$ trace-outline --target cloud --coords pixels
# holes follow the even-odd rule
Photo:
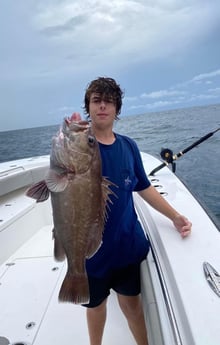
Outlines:
[[[68,34],[72,34],[76,31],[77,27],[86,23],[86,17],[82,15],[74,17],[73,17],[66,21],[64,24],[51,26],[46,26],[43,30],[42,28],[42,33],[44,33],[47,35],[52,36],[56,36],[54,37],[64,34],[62,35]]]
[[[218,76],[220,76],[220,69],[217,69],[217,70],[207,73],[200,74],[191,79],[191,82],[195,82],[200,81],[206,79],[212,78]]]
[[[151,99],[167,97],[178,96],[183,96],[187,93],[185,91],[171,90],[158,90],[160,91],[156,91],[148,93],[144,93],[140,95],[140,98],[146,99],[147,98]]]
[[[126,96],[125,95],[124,100],[130,102],[137,101],[138,100],[138,96],[134,96],[128,97],[130,96]]]
[[[54,46],[61,48],[58,55],[68,60],[77,52],[78,59],[74,60],[78,63],[77,69],[83,70],[86,66],[91,65],[95,62],[101,66],[113,63],[115,68],[133,63],[152,61],[156,59],[167,58],[181,51],[184,55],[195,42],[208,35],[217,21],[217,6],[220,12],[220,5],[216,5],[215,1],[201,5],[197,0],[184,2],[176,1],[168,1],[114,0],[106,2],[102,0],[66,1],[68,0],[58,2],[38,1],[36,11],[32,20],[34,29],[40,34],[44,36],[52,51]]]
[[[188,80],[178,84],[172,85],[167,89],[153,91],[148,93],[144,92],[137,96],[132,96],[124,100],[130,100],[139,104],[135,104],[129,105],[129,109],[133,110],[142,109],[160,109],[168,107],[172,107],[178,105],[184,105],[199,101],[210,101],[214,100],[218,101],[220,96],[220,87],[217,86],[212,88],[208,88],[209,84],[213,84],[213,80],[220,76],[220,70],[219,69],[206,73],[199,74]],[[149,101],[147,104],[142,102],[147,99]],[[217,78],[218,86],[220,82]]]
[[[173,106],[175,103],[175,105],[181,103],[177,100],[171,101],[166,100],[168,101],[159,101],[151,103],[144,104],[135,106],[136,105],[131,106],[130,109],[135,110],[140,109],[144,109],[142,108],[149,110],[155,109],[162,108],[169,106]]]
[[[12,11],[17,11],[12,23],[5,23],[7,32],[7,39],[2,33],[4,44],[1,51],[5,55],[5,59],[0,62],[1,76],[2,80],[12,82],[17,79],[22,80],[37,80],[42,83],[53,80],[58,83],[61,79],[80,78],[89,74],[97,75],[104,72],[110,74],[120,72],[127,69],[137,68],[140,64],[146,65],[157,60],[173,59],[177,52],[184,57],[191,48],[196,46],[197,42],[209,36],[219,23],[220,3],[215,1],[200,4],[199,0],[194,0],[182,2],[178,1],[113,0],[109,1],[101,0],[53,0],[41,0],[28,2],[21,0],[16,4],[8,0],[8,18]],[[3,10],[0,15],[1,23],[4,18]]]
[[[208,92],[216,94],[220,94],[220,87],[218,87],[214,88],[208,89]]]

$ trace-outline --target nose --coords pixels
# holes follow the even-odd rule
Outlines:
[[[103,100],[101,100],[100,103],[100,108],[105,108],[106,106],[106,102]]]

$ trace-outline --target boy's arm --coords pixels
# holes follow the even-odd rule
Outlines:
[[[151,186],[139,192],[138,192],[141,197],[155,209],[170,219],[179,232],[183,238],[189,235],[191,231],[191,227],[192,225],[190,221],[184,216],[177,212],[160,194],[153,186]]]

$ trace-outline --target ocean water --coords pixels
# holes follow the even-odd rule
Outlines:
[[[128,135],[136,141],[140,150],[154,155],[160,158],[160,152],[162,147],[172,149],[175,154],[181,151],[208,133],[213,131],[220,127],[220,104],[206,106],[189,108],[129,116],[121,116],[121,119],[115,123],[115,131],[122,134]],[[219,227],[220,223],[220,130],[208,139],[184,155],[176,161],[176,174],[187,186],[202,204]],[[59,125],[52,125],[54,126],[41,127],[10,131],[0,132],[0,162],[8,161],[28,157],[49,154],[51,145],[51,138],[59,130]]]

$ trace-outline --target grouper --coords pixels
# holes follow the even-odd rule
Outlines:
[[[71,302],[77,304],[89,303],[89,287],[85,264],[86,259],[92,257],[102,244],[102,240],[104,225],[107,216],[106,207],[110,200],[111,189],[110,187],[112,183],[102,176],[102,171],[101,160],[98,143],[93,133],[92,128],[88,122],[80,119],[80,117],[75,114],[70,117],[64,119],[63,124],[56,136],[52,137],[52,145],[50,159],[50,167],[46,175],[44,180],[37,183],[29,188],[26,194],[40,202],[47,200],[50,194],[53,213],[54,257],[59,261],[67,259],[67,271],[59,293],[59,300],[65,302]]]

